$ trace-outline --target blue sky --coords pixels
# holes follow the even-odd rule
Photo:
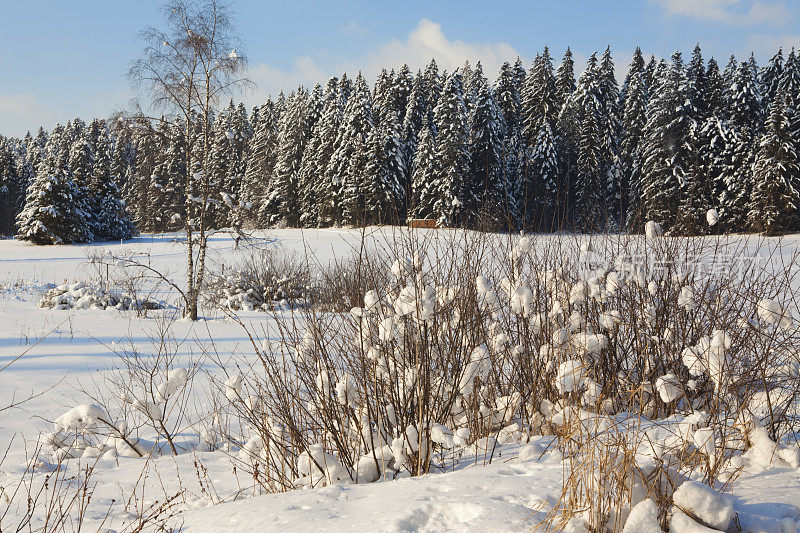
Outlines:
[[[371,82],[381,66],[408,63],[414,68],[424,65],[434,55],[442,67],[451,69],[467,60],[480,59],[492,80],[501,61],[521,56],[527,62],[546,44],[557,59],[568,45],[572,47],[580,68],[587,55],[610,44],[621,75],[635,46],[640,45],[647,54],[667,56],[677,49],[687,53],[699,41],[707,56],[714,55],[724,63],[731,52],[743,56],[754,50],[759,61],[766,61],[778,47],[800,46],[800,1],[794,0],[578,0],[499,2],[465,0],[339,1],[326,2],[237,0],[235,4],[237,26],[246,46],[256,90],[239,98],[251,106],[282,89],[324,81],[329,75],[363,70]],[[0,134],[17,135],[75,117],[104,116],[125,106],[130,97],[126,69],[142,48],[135,37],[141,27],[161,24],[160,1],[28,0],[24,2],[4,2],[0,24]]]

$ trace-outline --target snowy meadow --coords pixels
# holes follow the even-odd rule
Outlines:
[[[653,223],[644,235],[529,235],[370,227],[366,229],[270,230],[240,240],[222,231],[209,236],[208,269],[199,322],[181,320],[179,288],[185,284],[185,243],[179,234],[146,235],[125,243],[39,247],[12,240],[0,241],[0,530],[16,531],[104,530],[259,531],[371,529],[405,531],[797,531],[800,512],[800,464],[798,396],[800,389],[798,237],[768,238],[753,236],[664,237]]]

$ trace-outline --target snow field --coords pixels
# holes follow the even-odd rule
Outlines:
[[[205,324],[169,323],[175,356],[154,381],[150,397],[121,398],[113,414],[74,389],[79,382],[88,390],[121,363],[109,348],[153,353],[159,320],[105,310],[36,310],[41,282],[8,291],[1,302],[6,331],[14,331],[1,345],[3,362],[17,354],[26,328],[37,338],[67,315],[70,321],[9,368],[17,384],[14,391],[45,389],[47,393],[0,417],[3,433],[36,437],[31,421],[44,433],[69,432],[87,445],[50,436],[51,464],[97,461],[100,483],[135,489],[137,464],[153,463],[181,472],[181,485],[162,490],[184,493],[174,508],[187,530],[256,529],[268,519],[287,531],[311,522],[324,531],[354,524],[392,530],[523,530],[538,523],[577,528],[616,516],[648,525],[657,520],[715,527],[707,517],[724,515],[728,507],[758,527],[790,527],[792,494],[798,495],[794,415],[795,324],[787,284],[759,285],[766,292],[744,299],[738,288],[678,272],[659,273],[648,263],[624,262],[614,244],[568,238],[499,238],[492,246],[506,249],[495,267],[447,271],[438,256],[472,257],[478,243],[429,236],[424,253],[407,253],[402,239],[381,228],[371,234],[373,251],[395,244],[397,260],[389,263],[389,286],[369,286],[360,305],[347,314],[240,311],[239,317],[259,338],[253,346],[240,326],[213,310]],[[566,494],[561,473],[589,457],[610,457],[606,444],[629,446],[635,460],[621,486],[644,492],[639,503],[630,497],[608,501],[588,515],[551,513]],[[674,508],[640,481],[654,472],[681,489],[733,481],[734,498],[699,509]],[[351,251],[359,239],[357,232],[315,232],[313,242],[288,229],[274,235],[287,248],[315,245],[317,262]],[[178,425],[177,454],[170,453],[155,423],[165,418],[162,405],[183,394],[194,412]],[[771,491],[747,490],[762,475],[778,475],[787,492],[782,508]],[[739,377],[755,364],[773,383],[767,391],[740,386]],[[180,273],[180,256],[156,256],[180,245],[169,241],[151,245],[155,261]],[[4,486],[23,469],[24,455],[17,447],[2,465]],[[48,278],[59,282],[83,266],[76,256],[73,266],[55,260]],[[137,439],[149,458],[130,457],[118,435]],[[137,513],[119,508],[108,522],[124,528]],[[98,521],[111,498],[98,497],[90,514]],[[742,239],[727,245],[742,252],[765,246]],[[669,240],[654,233],[662,258],[670,257]],[[572,432],[582,435],[573,442],[537,436]],[[218,241],[219,257],[235,256],[229,241]],[[589,499],[612,487],[596,477]],[[242,499],[259,491],[296,489],[283,494]],[[279,390],[295,393],[285,406],[277,404]],[[610,379],[607,370],[613,355],[621,362]],[[601,268],[579,257],[607,257]],[[693,453],[694,463],[683,463],[677,450]],[[277,353],[291,370],[284,373],[274,364]],[[760,497],[774,506],[750,509]],[[519,383],[533,383],[538,392],[513,387]],[[749,407],[732,412],[733,397]],[[192,510],[232,498],[239,502]],[[562,268],[540,268],[558,257]],[[209,473],[196,475],[195,457]],[[31,247],[1,242],[26,254]],[[599,464],[585,472],[601,472],[611,464]],[[202,358],[203,373],[191,371]]]

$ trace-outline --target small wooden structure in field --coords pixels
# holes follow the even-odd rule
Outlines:
[[[409,228],[437,228],[438,224],[436,219],[409,219],[407,220]]]

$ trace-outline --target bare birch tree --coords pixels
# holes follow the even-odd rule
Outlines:
[[[209,219],[208,214],[210,204],[220,200],[212,197],[208,170],[211,124],[215,107],[223,96],[251,85],[246,76],[246,59],[240,48],[231,18],[230,5],[222,0],[170,0],[164,7],[165,29],[147,28],[139,34],[145,45],[140,58],[132,64],[129,75],[132,84],[154,108],[176,113],[184,123],[187,138],[185,175],[186,205],[185,229],[187,242],[187,288],[182,293],[184,301],[184,315],[195,321],[198,317],[198,305],[199,295],[204,279]],[[146,113],[139,111],[135,119],[150,120]]]

